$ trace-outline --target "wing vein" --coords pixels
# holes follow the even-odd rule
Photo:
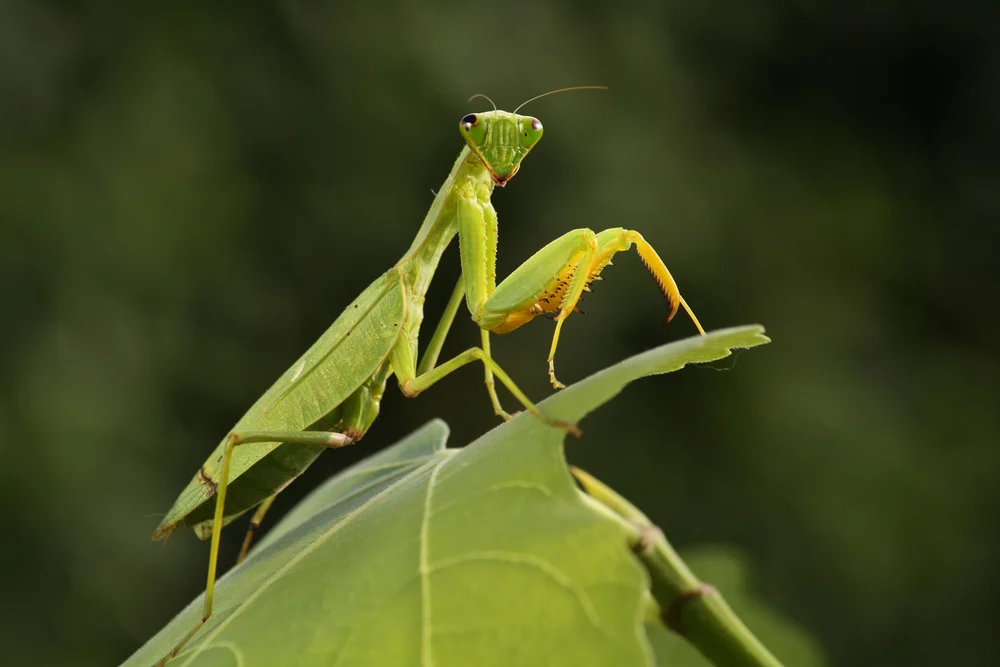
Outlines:
[[[310,364],[306,365],[296,374],[294,378],[274,399],[261,413],[260,418],[264,418],[272,408],[283,400],[303,382],[320,366],[347,340],[347,334],[336,340],[325,353],[321,354]],[[389,282],[366,308],[354,324],[347,328],[348,334],[354,333],[361,324],[371,315],[375,308],[394,286],[398,284]],[[394,337],[393,346],[398,338],[402,327],[398,327]],[[392,344],[386,348],[391,351]],[[404,320],[405,318],[405,305],[404,307]]]

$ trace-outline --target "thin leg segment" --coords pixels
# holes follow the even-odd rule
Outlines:
[[[482,362],[501,382],[530,413],[546,421],[549,425],[564,429],[573,434],[579,436],[581,431],[573,424],[548,418],[543,415],[502,369],[483,349],[476,347],[468,349],[451,359],[418,376],[415,375],[411,356],[405,342],[399,342],[392,354],[392,368],[399,382],[400,389],[407,397],[414,397],[454,371],[477,360]],[[499,402],[496,398],[494,390],[491,396],[495,408],[499,408]]]
[[[264,442],[277,442],[314,445],[337,448],[350,444],[353,440],[344,434],[324,431],[317,432],[303,431],[286,432],[280,431],[248,431],[230,434],[224,452],[217,492],[210,547],[210,554],[203,616],[196,626],[161,660],[157,663],[157,667],[162,667],[180,651],[211,617],[218,560],[218,553],[223,521],[226,493],[228,488],[231,459],[235,447],[244,444]],[[272,495],[265,503],[274,499]]]
[[[436,328],[420,361],[416,373],[420,375],[434,368],[448,333],[463,299],[466,295],[464,276],[460,276],[456,285]]]
[[[484,378],[487,391],[494,409],[495,414],[506,420],[510,419],[511,415],[504,411],[496,393],[494,377],[492,369],[489,364],[484,364]],[[489,331],[485,329],[480,329],[482,346],[482,350],[487,358],[492,358],[490,346]]]
[[[241,564],[245,559],[254,538],[267,512],[270,508],[278,494],[275,493],[262,502],[254,514],[249,525],[236,562],[237,565]]]
[[[407,397],[413,397],[424,391],[452,372],[468,364],[478,360],[491,370],[528,411],[534,414],[539,414],[536,407],[497,364],[481,348],[475,347],[466,350],[450,360],[419,376],[407,378],[397,372],[401,390]]]

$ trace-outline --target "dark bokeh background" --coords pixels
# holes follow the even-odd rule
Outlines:
[[[553,96],[528,108],[545,122],[546,136],[511,185],[493,198],[501,216],[500,274],[570,227],[632,226],[659,249],[706,327],[763,322],[775,343],[707,368],[641,381],[589,420],[568,454],[646,508],[679,547],[723,543],[747,555],[759,596],[814,634],[835,665],[979,665],[996,653],[1000,554],[1000,366],[996,260],[1000,153],[1000,5],[994,2],[864,2],[761,0],[542,3],[280,2],[266,8],[248,3],[74,3],[4,0],[0,5],[0,327],[0,535],[6,562],[0,584],[0,640],[6,665],[109,665],[123,659],[201,589],[207,550],[187,532],[163,546],[148,539],[160,516],[234,419],[323,331],[349,300],[404,252],[461,145],[456,126],[471,93],[485,92],[508,110],[530,95],[567,85],[607,83],[613,91]],[[572,381],[634,353],[694,332],[683,316],[664,329],[664,303],[636,257],[622,257],[564,331],[558,362],[561,379]],[[438,415],[448,420],[460,445],[495,424],[477,369],[466,369],[411,402],[390,386],[380,419],[361,447],[324,456],[277,504],[283,510],[324,477]],[[532,397],[548,394],[544,363],[551,327],[543,320],[495,342],[495,355]],[[427,306],[433,321],[457,276],[457,253],[447,254]],[[479,336],[463,316],[446,350],[459,351]],[[227,560],[242,535],[228,535]]]

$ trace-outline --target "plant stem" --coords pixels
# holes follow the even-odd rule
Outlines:
[[[651,592],[660,607],[660,619],[666,627],[682,636],[718,667],[782,667],[781,663],[769,652],[736,615],[715,588],[700,581],[674,550],[661,531],[639,510],[609,487],[584,471],[571,467],[573,473],[587,494],[611,512],[603,512],[618,517],[629,530],[631,547],[646,568],[651,578]]]

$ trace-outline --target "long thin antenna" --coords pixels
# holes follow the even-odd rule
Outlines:
[[[490,102],[493,107],[493,110],[496,111],[497,109],[496,105],[493,100],[484,94],[479,93],[472,95],[469,99],[468,97],[467,103],[471,103],[474,99],[479,98],[483,98]]]
[[[605,86],[574,86],[576,87],[571,87],[554,90],[538,95],[527,100],[517,107],[512,113],[516,114],[518,110],[519,110],[529,103],[544,97],[558,93],[582,90],[609,90],[609,87]]]

